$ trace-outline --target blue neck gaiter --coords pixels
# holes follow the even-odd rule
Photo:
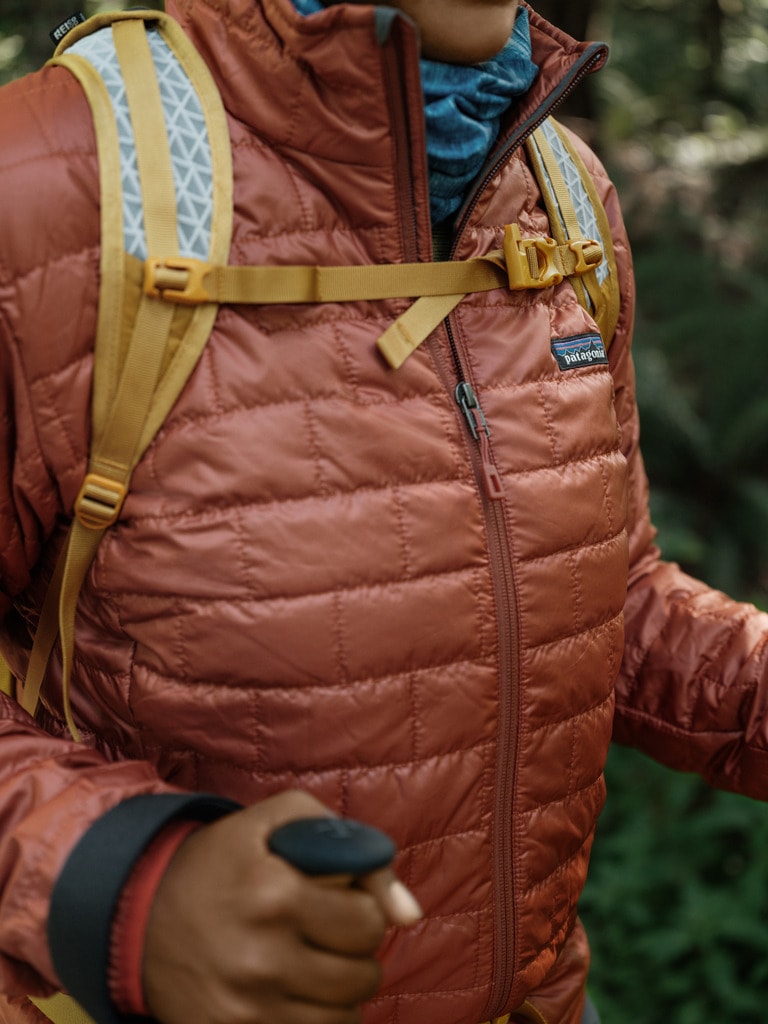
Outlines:
[[[527,92],[539,71],[531,58],[531,43],[527,9],[520,7],[512,35],[503,50],[490,60],[474,66],[455,65],[424,59],[420,60],[425,114],[431,214],[433,224],[442,223],[458,210],[468,187],[480,171],[498,135],[501,119],[515,98]],[[325,9],[320,0],[292,0],[300,14],[311,14]]]

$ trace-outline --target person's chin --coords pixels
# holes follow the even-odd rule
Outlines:
[[[507,43],[512,32],[519,4],[518,0],[321,0],[327,5],[343,2],[358,4],[390,2],[414,20],[420,29],[422,55],[429,59],[450,63],[469,65],[483,62],[497,55]]]
[[[475,65],[489,60],[496,56],[508,42],[509,33],[501,36],[497,36],[487,41],[473,42],[459,39],[455,40],[440,40],[433,42],[423,38],[421,49],[422,56],[431,60],[461,65]]]
[[[413,17],[420,27],[422,55],[429,59],[460,64],[476,64],[492,58],[506,45],[513,30],[518,0],[400,0],[398,6]]]

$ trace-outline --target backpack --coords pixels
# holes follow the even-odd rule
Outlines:
[[[617,325],[620,296],[610,228],[592,178],[561,126],[549,117],[525,142],[549,215],[551,237],[523,238],[517,224],[507,225],[502,249],[466,261],[364,266],[228,266],[233,210],[230,140],[221,97],[207,67],[178,24],[166,14],[145,9],[100,15],[78,24],[61,40],[50,63],[66,67],[81,83],[93,113],[100,173],[101,233],[101,277],[92,398],[92,439],[87,473],[74,505],[72,525],[43,604],[20,702],[33,716],[37,711],[49,656],[58,635],[62,658],[62,699],[69,732],[79,740],[69,701],[76,604],[79,592],[105,531],[118,520],[134,468],[166,418],[203,351],[221,303],[313,303],[412,297],[414,302],[377,341],[382,356],[394,372],[469,293],[500,288],[541,289],[570,279],[579,301],[595,319],[607,351]],[[31,1001],[56,1024],[93,1024],[85,1012],[68,996]]]

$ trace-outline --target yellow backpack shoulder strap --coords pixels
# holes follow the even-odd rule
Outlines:
[[[210,302],[191,309],[175,308],[142,290],[142,267],[148,253],[226,262],[229,253],[232,224],[232,177],[229,135],[220,95],[205,65],[176,22],[158,11],[133,11],[96,17],[76,28],[59,47],[51,63],[67,67],[82,84],[93,114],[99,160],[101,213],[101,277],[92,398],[92,434],[88,471],[75,503],[72,527],[44,602],[21,700],[23,707],[35,714],[47,665],[57,634],[61,641],[63,703],[69,731],[78,738],[69,700],[76,604],[80,589],[106,529],[116,521],[128,489],[132,471],[166,417],[192,371],[209,336],[218,307]],[[190,195],[193,181],[198,195]]]
[[[568,135],[559,123],[550,117],[532,135],[525,145],[540,187],[549,218],[552,237],[560,244],[585,237],[597,241],[603,252],[603,260],[587,273],[570,279],[580,303],[596,320],[607,352],[613,339],[618,319],[620,304],[619,281],[610,226],[592,177]]]
[[[0,692],[4,693],[9,696],[15,696],[15,691],[14,680],[10,668],[1,656],[0,659]]]
[[[68,68],[81,82],[92,110],[99,158],[101,215],[101,278],[92,399],[92,437],[88,471],[75,503],[73,523],[43,606],[21,700],[24,707],[35,714],[52,647],[58,634],[61,640],[63,703],[71,735],[78,736],[69,701],[76,604],[80,588],[105,531],[118,517],[134,468],[182,390],[208,339],[218,307],[213,302],[190,309],[177,309],[141,290],[142,264],[148,252],[226,262],[230,248],[232,217],[232,178],[229,136],[219,94],[204,63],[175,22],[159,12],[139,11],[93,18],[68,35],[51,62]],[[54,1024],[94,1024],[77,1002],[61,992],[48,999],[30,999]],[[192,153],[189,144],[174,145],[180,135],[200,140]],[[191,179],[199,184],[197,195],[189,196]],[[194,175],[181,163],[194,163]]]
[[[94,1024],[93,1020],[80,1005],[78,1002],[63,993],[57,993],[53,996],[43,999],[44,998],[27,997],[53,1024]]]

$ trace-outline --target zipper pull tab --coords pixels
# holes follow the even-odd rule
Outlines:
[[[481,465],[486,494],[491,500],[500,500],[503,496],[503,487],[500,474],[493,462],[489,442],[490,432],[487,422],[472,386],[464,380],[456,386],[455,398],[468,424],[474,440],[478,442],[481,458]]]

